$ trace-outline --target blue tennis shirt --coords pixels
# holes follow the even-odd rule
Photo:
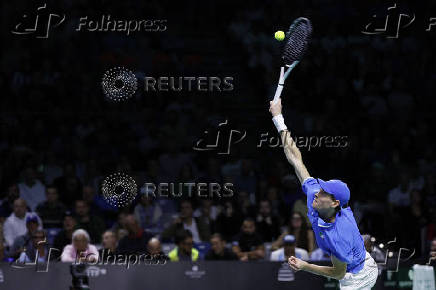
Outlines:
[[[318,217],[318,212],[312,208],[312,203],[316,194],[322,189],[315,178],[309,177],[302,183],[302,188],[307,197],[308,217],[311,222],[318,246],[325,252],[336,257],[340,261],[347,263],[347,272],[353,273],[357,273],[363,268],[365,259],[366,252],[363,239],[360,233],[350,207],[343,208],[338,212],[334,223],[327,223]]]

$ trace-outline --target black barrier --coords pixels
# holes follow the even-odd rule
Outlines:
[[[128,270],[123,266],[102,265],[88,266],[86,272],[89,278],[90,290],[105,290],[109,289],[124,290],[167,290],[171,289],[184,290],[200,289],[217,290],[268,289],[339,289],[337,280],[328,279],[305,272],[293,272],[286,264],[278,262],[260,262],[216,261],[204,262],[195,263],[185,262],[169,263],[162,265],[140,265],[130,266]],[[27,289],[38,290],[67,290],[71,286],[72,280],[69,264],[65,263],[51,263],[48,268],[39,265],[22,267],[6,264],[0,264],[0,289],[15,290]],[[400,268],[399,272],[389,272],[383,271],[379,277],[376,286],[372,289],[412,289],[412,281],[409,273],[411,266]]]

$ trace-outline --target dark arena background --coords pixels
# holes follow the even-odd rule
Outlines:
[[[312,177],[346,181],[351,193],[350,205],[367,250],[378,264],[379,275],[373,289],[435,289],[436,229],[436,161],[434,148],[435,98],[436,1],[302,1],[240,1],[147,1],[71,1],[15,1],[1,2],[0,195],[0,290],[36,289],[120,289],[339,289],[339,281],[303,271],[294,271],[287,262],[290,255],[317,265],[332,266],[329,255],[319,248],[307,215],[306,196],[285,154],[269,109],[279,78],[283,43],[273,37],[276,31],[287,31],[294,18],[310,18],[313,30],[306,53],[287,79],[282,95],[283,117]]]

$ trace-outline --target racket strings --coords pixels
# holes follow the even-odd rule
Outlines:
[[[297,18],[291,26],[287,33],[287,40],[283,50],[283,59],[286,65],[291,65],[295,61],[299,61],[303,56],[308,46],[309,40],[312,32],[312,28],[311,24],[309,20],[305,18]]]

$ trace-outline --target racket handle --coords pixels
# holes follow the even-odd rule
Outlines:
[[[283,89],[283,85],[282,84],[278,84],[275,94],[273,101],[273,103],[276,103],[280,97]]]
[[[277,102],[281,95],[283,89],[285,77],[284,79],[284,67],[281,67],[280,76],[277,88],[274,96],[273,103]]]

